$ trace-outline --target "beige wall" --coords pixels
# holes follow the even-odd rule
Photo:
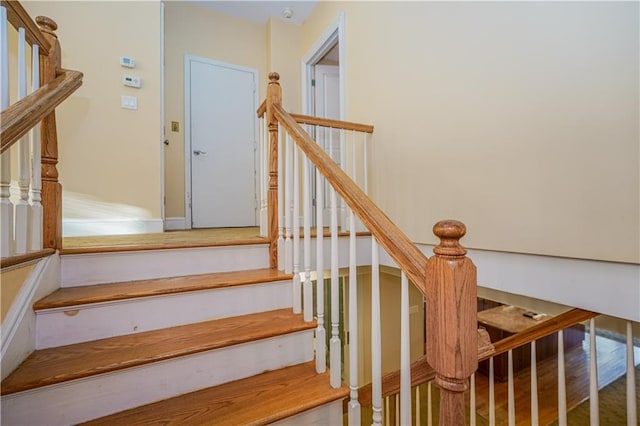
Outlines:
[[[469,231],[464,244],[477,248],[640,263],[638,92],[638,3],[588,2],[321,2],[303,27],[299,53],[302,57],[341,10],[346,14],[347,119],[373,123],[376,127],[371,153],[371,186],[374,199],[403,230],[416,242],[433,243],[431,225],[442,218],[458,218],[467,224]]]
[[[267,68],[268,72],[278,72],[280,76],[280,81],[283,91],[283,105],[289,112],[300,113],[301,97],[301,57],[297,56],[301,27],[284,21],[278,18],[270,18],[267,24]]]
[[[58,168],[65,193],[64,218],[95,218],[98,212],[111,219],[123,217],[138,219],[161,219],[161,176],[160,57],[160,1],[134,2],[61,2],[23,2],[24,6],[32,16],[45,15],[54,19],[59,25],[57,33],[61,42],[63,67],[84,72],[84,84],[73,96],[58,108],[57,116],[60,162]],[[121,81],[123,74],[132,74],[142,77],[142,89],[125,88]],[[133,95],[138,97],[138,110],[125,110],[120,107],[120,95]],[[120,66],[119,58],[126,55],[134,58],[138,64],[133,71]]]
[[[267,54],[266,26],[197,5],[181,2],[166,2],[165,7],[165,99],[166,137],[170,143],[165,149],[166,217],[185,217],[184,135],[184,55],[189,54],[215,60],[257,69],[259,73],[259,99],[264,99],[267,79],[266,62]],[[180,125],[180,132],[171,132],[171,121],[178,121]]]

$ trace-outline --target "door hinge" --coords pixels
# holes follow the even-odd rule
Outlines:
[[[315,207],[317,206],[317,198],[313,198],[312,201],[312,206]]]
[[[314,87],[315,87],[316,83],[316,81],[317,80],[313,79],[311,81],[311,86]]]

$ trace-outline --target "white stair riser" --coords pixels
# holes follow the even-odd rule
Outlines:
[[[265,268],[269,267],[268,262],[268,246],[264,244],[256,245],[233,246],[198,248],[157,250],[69,255],[62,255],[62,287],[71,287],[107,283],[209,273]]]
[[[210,320],[292,307],[291,280],[222,288],[211,290],[125,300],[99,304],[47,310],[37,312],[36,329],[36,348],[40,349],[171,327]]]
[[[34,390],[3,396],[1,402],[3,424],[54,425],[65,425],[79,423],[145,404],[246,377],[287,366],[313,360],[313,331],[310,330],[213,351],[156,363]]]
[[[342,405],[342,400],[338,400],[333,402],[308,410],[298,414],[270,424],[273,426],[300,426],[298,425],[313,426],[342,425],[343,420]]]

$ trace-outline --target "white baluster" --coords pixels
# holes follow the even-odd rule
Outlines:
[[[401,275],[401,337],[400,360],[400,409],[396,408],[396,411],[401,413],[402,424],[411,425],[411,377],[410,354],[410,339],[409,286],[406,274],[402,270]],[[355,236],[355,224],[353,222],[351,231]]]
[[[364,132],[363,153],[363,165],[364,183],[363,187],[364,193],[368,195],[368,133]]]
[[[324,187],[324,179],[319,171],[316,168],[316,266],[317,270],[316,297],[317,322],[316,335],[316,371],[323,374],[326,370],[326,334],[325,325],[324,302],[324,241],[323,215],[324,203],[323,199]]]
[[[335,189],[331,188],[331,252],[331,323],[330,355],[331,383],[332,387],[336,388],[340,387],[341,383],[340,373],[341,371],[341,344],[339,336],[339,268],[338,245],[338,210],[337,197]]]
[[[418,386],[416,387],[415,398],[415,425],[417,426],[421,426],[421,413],[420,392],[420,387]]]
[[[590,321],[590,383],[590,424],[593,426],[599,426],[599,390],[598,379],[597,356],[596,335],[595,318],[591,318]]]
[[[285,207],[285,238],[284,251],[285,255],[284,268],[286,274],[291,274],[293,270],[292,259],[293,254],[292,239],[292,226],[293,222],[292,213],[292,150],[292,144],[291,137],[287,132],[286,136],[285,149]]]
[[[347,172],[346,153],[346,135],[344,129],[340,129],[340,165],[343,171]],[[339,213],[340,221],[340,227],[343,231],[347,225],[346,207],[346,203],[341,198],[339,207],[340,211]]]
[[[627,367],[626,376],[627,418],[627,426],[637,426],[637,402],[636,393],[635,368],[632,324],[629,320],[626,325],[626,350]]]
[[[531,426],[537,426],[539,421],[538,410],[538,400],[537,377],[537,363],[536,346],[536,342],[534,339],[531,343],[531,368],[530,366],[531,374]]]
[[[494,374],[494,359],[492,356],[489,360],[489,426],[495,426],[495,397]]]
[[[8,150],[1,155],[0,176],[0,219],[1,223],[0,230],[1,235],[0,256],[5,257],[13,255],[13,205],[10,200],[11,170],[11,152]],[[9,66],[8,45],[7,41],[8,35],[8,28],[7,12],[6,8],[2,5],[0,15],[0,46],[1,66],[0,70],[1,78],[1,88],[0,92],[1,100],[1,109],[3,110],[9,106]]]
[[[31,173],[32,179],[30,197],[30,236],[29,251],[36,251],[43,248],[43,210],[41,202],[41,149],[40,126],[36,125],[30,130],[31,152]],[[33,45],[32,50],[32,92],[35,92],[39,87],[39,45]]]
[[[278,270],[283,271],[285,270],[285,262],[286,254],[285,249],[284,232],[285,212],[284,189],[284,183],[283,166],[285,153],[284,149],[283,136],[284,132],[280,124],[278,124],[279,130],[278,129],[277,164],[278,171],[277,184],[277,199],[278,197],[277,207],[278,215],[277,219],[278,223],[278,238],[277,242],[278,258]]]
[[[264,116],[258,118],[259,124],[258,157],[258,177],[259,199],[259,228],[260,236],[266,237],[268,233],[267,228],[267,219],[264,215],[265,211],[263,206],[266,202],[266,198],[265,183],[268,179],[268,167],[267,162],[265,159],[265,147],[269,142],[268,136],[265,135],[266,121]]]
[[[432,426],[433,422],[433,411],[432,390],[432,382],[430,381],[427,385],[427,426]]]
[[[18,141],[19,179],[18,181],[20,193],[19,199],[15,207],[15,253],[19,255],[27,252],[28,236],[29,208],[28,197],[29,199],[30,173],[30,161],[29,142],[27,138],[23,137]],[[19,28],[18,33],[18,81],[17,100],[24,98],[27,94],[27,84],[26,33],[24,28]]]
[[[515,401],[514,388],[513,365],[513,354],[511,349],[508,352],[508,420],[509,426],[515,426]]]
[[[350,375],[349,384],[350,388],[349,415],[349,425],[360,425],[360,405],[358,401],[358,343],[359,339],[358,330],[357,289],[357,268],[355,227],[351,226],[349,240],[349,341],[349,367]],[[355,222],[355,215],[351,210],[350,215],[350,222],[352,226]]]
[[[304,273],[303,296],[303,303],[304,321],[311,322],[313,318],[313,290],[311,280],[311,192],[310,169],[310,162],[306,155],[303,159],[303,200],[304,204],[303,208],[304,240]]]
[[[293,227],[293,313],[302,313],[300,267],[300,217],[299,208],[300,204],[299,189],[299,154],[296,144],[293,147],[293,167],[292,171],[293,177],[293,211],[292,215]]]
[[[471,375],[470,382],[470,426],[476,426],[476,394],[475,377],[475,373]]]
[[[378,244],[374,237],[372,239],[372,271],[371,286],[372,284],[371,299],[372,305],[371,310],[372,328],[371,332],[372,384],[372,404],[373,414],[372,418],[374,426],[380,424],[382,419],[382,412],[381,359],[381,329],[380,306],[379,262],[379,253]]]
[[[566,390],[565,367],[564,346],[563,330],[559,330],[558,333],[558,426],[566,426],[567,424]]]

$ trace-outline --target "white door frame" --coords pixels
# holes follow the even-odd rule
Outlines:
[[[161,208],[161,218],[163,225],[163,231],[166,230],[166,196],[165,181],[166,177],[165,166],[165,159],[166,149],[165,140],[166,136],[165,121],[165,40],[165,5],[162,1],[160,4],[160,124],[161,128],[160,137],[160,164]]]
[[[340,79],[339,83],[340,101],[340,119],[345,121],[346,113],[346,72],[345,13],[341,11],[320,37],[303,57],[302,62],[302,102],[303,114],[310,115],[314,110],[311,80],[313,73],[313,68],[322,58],[337,42],[339,45],[339,69]]]
[[[254,110],[257,110],[258,104],[259,74],[257,69],[237,65],[189,54],[185,54],[184,65],[184,124],[185,140],[184,138],[185,154],[185,229],[192,229],[191,183],[191,153],[192,149],[191,144],[191,127],[190,94],[191,80],[190,76],[191,68],[191,62],[195,61],[236,70],[252,73],[254,77]],[[256,165],[256,151],[258,131],[257,124],[254,127],[254,173]],[[256,197],[257,188],[254,187],[254,201]],[[258,117],[253,117],[256,122]],[[257,200],[253,207],[257,206]]]

